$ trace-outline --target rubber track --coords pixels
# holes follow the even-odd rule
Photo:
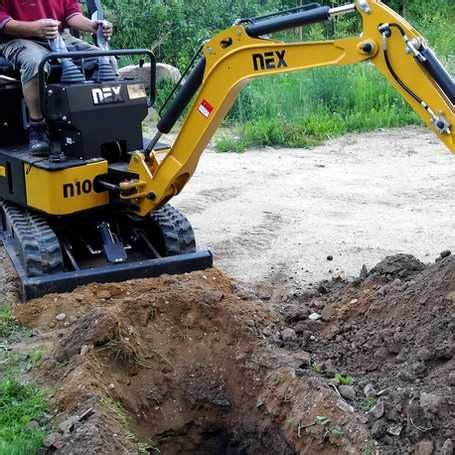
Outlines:
[[[150,216],[151,222],[158,227],[163,238],[164,246],[166,250],[166,256],[172,256],[187,253],[191,253],[196,251],[196,243],[193,229],[188,219],[179,211],[167,203],[165,206],[157,210]]]
[[[37,214],[23,209],[7,202],[3,202],[2,207],[6,217],[12,229],[14,237],[17,242],[22,264],[28,276],[40,276],[46,274],[51,274],[63,271],[63,258],[59,240],[44,218]]]

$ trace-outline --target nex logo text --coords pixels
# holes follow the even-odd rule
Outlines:
[[[121,86],[112,86],[110,87],[96,88],[92,89],[92,93],[93,101],[95,105],[102,104],[108,104],[113,103],[122,102],[123,100],[121,93]]]
[[[252,55],[253,65],[255,71],[264,70],[268,70],[277,69],[283,67],[288,67],[285,57],[286,50],[279,51],[271,51],[263,53],[254,54]]]

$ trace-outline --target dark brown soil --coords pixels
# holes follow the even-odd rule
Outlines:
[[[40,367],[40,381],[55,390],[56,416],[53,423],[58,428],[52,450],[60,454],[115,453],[133,453],[139,447],[148,447],[151,454],[157,446],[162,454],[245,454],[340,453],[356,453],[369,437],[365,427],[353,413],[339,409],[339,399],[319,375],[310,373],[301,378],[296,372],[309,362],[305,352],[291,352],[270,344],[265,334],[267,327],[279,324],[280,316],[251,294],[237,288],[219,271],[211,270],[178,277],[165,277],[113,285],[92,285],[62,296],[49,296],[15,308],[18,320],[44,333],[53,333],[54,347]],[[55,318],[63,313],[66,317],[59,322]],[[89,416],[78,421],[89,410]]]
[[[373,413],[366,413],[368,427],[379,444],[381,454],[427,453],[452,454],[452,440],[455,434],[455,256],[448,256],[427,267],[411,256],[399,255],[382,260],[368,275],[348,284],[338,283],[320,284],[318,292],[292,297],[284,310],[288,323],[299,334],[296,342],[284,343],[282,339],[274,340],[279,344],[285,344],[291,351],[305,349],[329,381],[337,373],[351,375],[356,396],[348,402],[358,410],[366,409],[378,403]],[[295,321],[296,308],[304,315],[316,310],[323,316],[320,322]],[[368,398],[363,389],[370,384],[381,395]]]

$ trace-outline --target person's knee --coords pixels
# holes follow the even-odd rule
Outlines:
[[[33,57],[23,62],[20,68],[22,85],[24,86],[30,82],[38,76],[41,59]]]

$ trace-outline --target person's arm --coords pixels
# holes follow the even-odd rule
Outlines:
[[[31,22],[19,21],[9,18],[4,24],[1,30],[2,34],[20,38],[31,38],[47,40],[56,38],[58,34],[59,21],[51,19],[43,19]]]
[[[80,31],[95,34],[99,25],[101,21],[94,21],[87,18],[81,14],[75,14],[70,17],[66,20],[66,24],[71,28],[76,29]],[[107,21],[102,21],[104,36],[109,39],[112,37],[113,27],[111,23]]]

